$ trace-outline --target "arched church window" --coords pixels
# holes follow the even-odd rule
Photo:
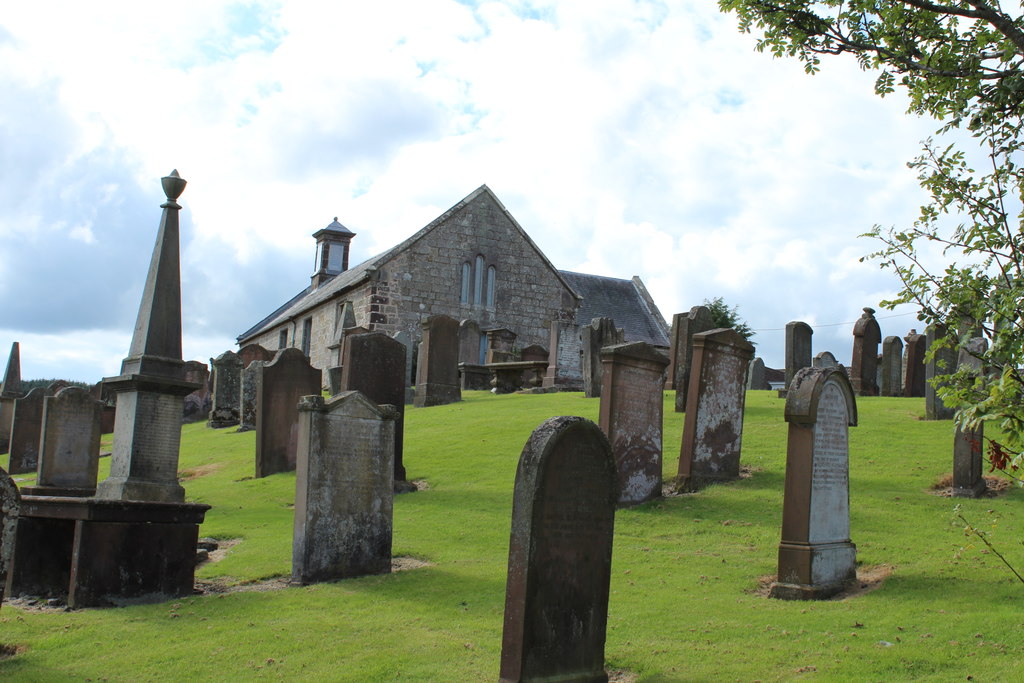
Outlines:
[[[484,298],[484,293],[483,289],[484,283],[484,258],[481,254],[476,256],[475,263],[473,301],[473,305],[482,305]]]
[[[471,272],[471,267],[469,262],[463,262],[462,267],[460,303],[468,304],[470,300]]]
[[[494,308],[496,295],[496,287],[495,283],[496,279],[496,267],[492,265],[487,268],[486,302],[486,306],[489,308]]]

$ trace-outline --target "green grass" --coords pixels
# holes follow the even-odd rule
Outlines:
[[[845,600],[810,603],[773,601],[756,594],[759,578],[774,573],[780,530],[786,435],[782,401],[769,392],[749,392],[742,458],[753,476],[692,495],[657,501],[617,513],[606,659],[609,667],[632,670],[641,681],[906,680],[1021,680],[1024,587],[950,521],[954,501],[929,494],[928,488],[951,469],[951,422],[922,422],[922,399],[859,399],[860,426],[851,429],[851,526],[862,569],[887,564],[893,571],[879,589]],[[24,646],[24,652],[0,662],[0,681],[108,680],[113,681],[189,680],[490,681],[497,679],[513,480],[519,453],[531,431],[548,416],[571,414],[597,419],[598,402],[574,393],[519,396],[469,392],[459,405],[407,410],[405,462],[410,478],[427,480],[431,489],[395,498],[394,552],[433,563],[425,568],[308,587],[197,596],[163,604],[70,612],[29,612],[6,606],[0,612],[0,643]],[[240,584],[289,575],[294,474],[253,479],[254,434],[208,429],[198,424],[183,427],[181,466],[189,499],[213,505],[200,534],[241,540],[222,561],[201,567],[197,578]],[[1024,567],[1022,492],[1015,489],[1000,498],[962,502],[966,516],[993,532],[995,542],[1011,560]],[[683,415],[672,412],[671,395],[666,394],[665,477],[675,474]]]

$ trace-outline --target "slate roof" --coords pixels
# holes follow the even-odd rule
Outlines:
[[[668,331],[657,311],[638,288],[634,281],[567,271],[558,271],[583,300],[576,317],[578,325],[588,325],[595,317],[612,317],[616,326],[624,330],[627,342],[642,341],[656,346],[670,347]]]

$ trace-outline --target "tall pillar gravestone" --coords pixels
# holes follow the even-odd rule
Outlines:
[[[880,395],[894,397],[903,395],[902,380],[902,367],[903,341],[897,336],[887,336],[883,341],[882,348],[881,373],[881,388]]]
[[[663,452],[662,426],[663,418],[663,392],[668,358],[645,342],[634,342],[602,348],[603,373],[599,424],[611,444],[617,472],[620,505],[636,505],[661,495]]]
[[[295,469],[298,443],[298,403],[302,397],[310,395],[321,395],[322,375],[320,370],[311,366],[307,357],[298,348],[290,347],[277,352],[273,360],[256,368],[256,455],[255,476],[259,478]]]
[[[557,320],[551,320],[549,324],[549,349],[548,366],[541,385],[546,388],[558,386],[559,382],[559,351],[561,347],[561,338],[564,323]]]
[[[44,398],[37,481],[35,486],[23,488],[24,495],[37,495],[87,497],[94,495],[97,483],[101,420],[103,405],[91,396],[88,389],[72,386]]]
[[[836,369],[809,368],[802,371],[795,377],[786,401],[785,418],[789,426],[783,512],[782,536],[778,556],[778,578],[771,588],[770,597],[790,600],[823,599],[842,591],[856,579],[856,548],[850,539],[848,427],[857,425],[856,403],[851,384],[843,372]]]
[[[556,417],[543,422],[532,434],[522,452],[515,478],[500,670],[501,682],[550,681],[607,681],[604,659],[617,485],[615,466],[608,441],[597,425],[581,417]]]
[[[14,400],[21,396],[20,358],[20,347],[18,342],[13,341],[2,384],[0,384],[0,452],[8,452],[11,424],[13,417]]]
[[[903,373],[902,382],[904,397],[925,397],[926,383],[925,375],[926,371],[924,358],[927,348],[926,335],[917,334],[916,329],[912,329],[904,339]]]
[[[302,397],[298,407],[299,427],[293,546],[292,582],[303,584],[391,572],[393,502],[394,406],[380,406],[357,391],[344,391],[326,401],[319,395]]]
[[[694,491],[712,483],[739,478],[740,459],[747,367],[753,356],[754,347],[733,329],[719,328],[694,335],[693,366],[678,469],[677,489],[683,491]]]
[[[801,369],[812,365],[812,342],[813,330],[807,323],[800,321],[791,321],[785,325],[785,387],[779,391],[779,396],[784,397],[796,373]]]
[[[955,410],[947,406],[939,396],[938,391],[943,385],[934,381],[939,376],[951,374],[957,370],[957,350],[944,346],[940,347],[937,342],[945,337],[947,333],[946,327],[942,325],[929,325],[926,331],[926,347],[932,354],[932,358],[926,362],[925,371],[925,420],[952,420]]]
[[[854,338],[853,351],[850,370],[850,380],[855,394],[859,396],[879,396],[879,388],[876,382],[878,362],[878,346],[881,342],[881,332],[872,308],[864,306],[862,315],[854,325],[853,334]]]
[[[18,524],[20,507],[20,494],[17,487],[8,473],[0,468],[0,605],[5,595],[8,577],[12,563]]]
[[[357,391],[378,405],[392,405],[394,410],[393,443],[394,485],[396,493],[416,490],[408,481],[403,459],[404,437],[404,403],[406,368],[406,348],[402,343],[381,332],[371,332],[352,338],[346,346],[341,381],[341,391]]]
[[[414,406],[419,407],[437,406],[461,401],[461,390],[459,385],[458,368],[459,340],[458,336],[459,324],[455,319],[442,315],[433,315],[422,323],[422,339],[419,351]]]
[[[624,330],[615,327],[612,317],[593,318],[591,325],[585,326],[581,329],[582,341],[582,370],[584,385],[584,395],[588,398],[600,397],[602,385],[602,372],[601,349],[606,346],[625,343]]]
[[[48,395],[48,389],[41,387],[36,387],[23,397],[14,400],[10,434],[8,473],[19,474],[34,472],[38,466],[39,448],[42,424],[44,398]]]
[[[982,422],[977,427],[964,430],[957,426],[954,435],[952,493],[954,497],[976,498],[985,494],[988,488],[983,475],[984,447],[984,428]],[[987,341],[981,337],[975,337],[966,342],[958,355],[958,366],[968,369],[972,374],[981,374],[983,366],[979,356],[987,349]]]
[[[708,331],[714,327],[711,311],[707,306],[696,306],[691,308],[688,314],[676,314],[673,319],[673,354],[671,360],[673,364],[673,382],[675,390],[675,412],[686,412],[690,379],[692,373],[693,339],[694,335]]]
[[[239,412],[241,400],[241,377],[243,366],[241,358],[229,349],[211,361],[213,382],[212,403],[208,424],[212,428],[219,429],[238,425],[240,421]]]

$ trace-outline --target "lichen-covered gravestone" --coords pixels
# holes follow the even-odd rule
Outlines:
[[[0,604],[2,604],[14,552],[20,505],[20,495],[16,485],[6,471],[0,468]]]
[[[635,342],[605,347],[601,352],[604,365],[599,424],[609,440],[618,473],[619,505],[636,505],[661,495],[663,451],[662,429],[663,415],[663,391],[668,358],[646,342]]]
[[[35,486],[25,488],[23,492],[28,495],[71,496],[85,497],[94,495],[97,483],[101,420],[103,405],[91,396],[89,390],[72,386],[44,398],[44,402],[37,481]]]
[[[602,372],[601,349],[607,346],[625,343],[624,330],[615,327],[613,319],[608,317],[593,318],[590,325],[585,326],[581,329],[582,341],[582,369],[585,397],[591,398],[600,396],[602,385]]]
[[[241,394],[241,375],[243,368],[242,359],[232,351],[228,350],[211,361],[213,386],[211,408],[209,416],[208,426],[216,429],[239,425],[240,420],[239,413]]]
[[[879,390],[877,382],[878,352],[878,346],[882,341],[880,328],[874,316],[874,309],[865,307],[861,316],[855,324],[853,332],[854,340],[850,372],[850,380],[855,394],[859,396],[879,396]]]
[[[461,395],[458,372],[459,342],[459,322],[452,318],[442,315],[433,315],[422,323],[422,339],[419,350],[414,405],[418,407],[438,406],[460,401]]]
[[[689,386],[692,369],[693,343],[693,336],[707,331],[715,327],[710,309],[706,306],[695,306],[686,314],[677,314],[673,317],[672,336],[672,353],[671,357],[673,378],[672,383],[675,390],[675,412],[686,412]]]
[[[616,471],[608,441],[597,425],[581,417],[551,417],[533,432],[521,454],[515,481],[500,670],[501,682],[550,681],[607,681],[604,662],[615,507],[617,498]]]
[[[801,369],[812,365],[812,342],[813,330],[807,323],[800,321],[791,321],[785,325],[785,387],[779,391],[779,396],[784,397],[796,373]]]
[[[15,399],[10,434],[8,473],[16,474],[33,472],[37,469],[43,410],[43,400],[48,394],[48,388],[36,387],[23,397]]]
[[[693,339],[694,349],[692,373],[678,469],[677,489],[683,491],[694,491],[712,483],[739,478],[742,429],[745,401],[747,366],[753,356],[753,346],[732,329],[719,328],[694,335]]]
[[[857,424],[857,414],[853,390],[845,374],[837,369],[806,368],[796,375],[787,396],[785,418],[789,425],[782,533],[778,559],[778,578],[771,588],[771,596],[783,599],[823,599],[840,592],[856,578],[856,548],[850,540],[849,473],[848,427]]]
[[[327,400],[318,395],[303,397],[298,405],[299,427],[293,547],[292,582],[304,584],[389,572],[391,563],[393,502],[394,407],[378,405],[357,391],[345,391]]]
[[[239,407],[239,423],[238,432],[252,431],[256,429],[257,391],[259,378],[262,372],[262,367],[269,361],[254,360],[244,367],[241,374],[240,396]]]
[[[293,347],[278,351],[273,361],[257,367],[256,396],[256,459],[255,476],[259,478],[295,469],[296,464],[298,437],[298,403],[303,396],[319,395],[321,391],[322,375],[320,370],[311,366],[306,356],[298,349]]]

